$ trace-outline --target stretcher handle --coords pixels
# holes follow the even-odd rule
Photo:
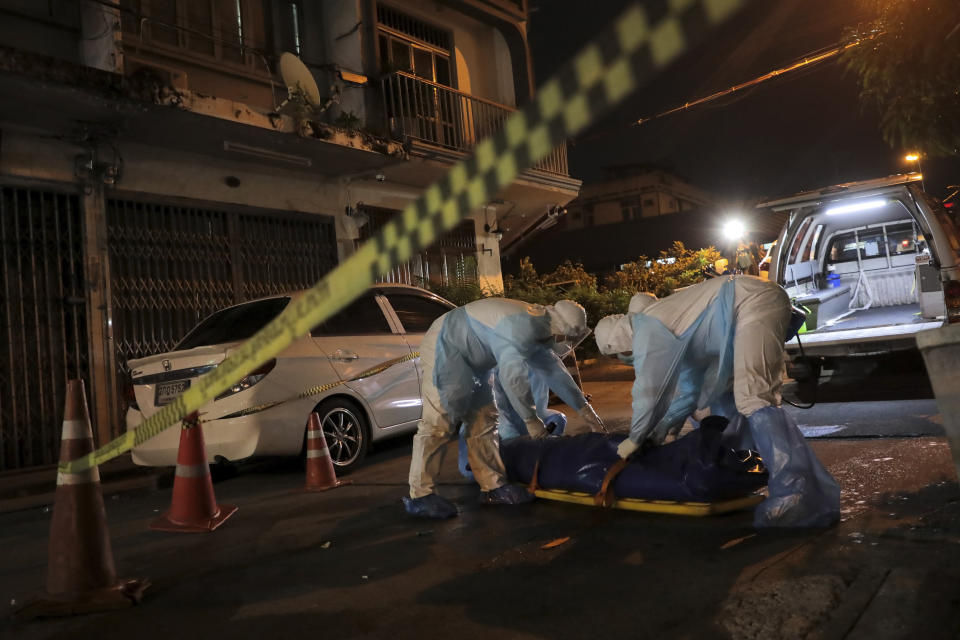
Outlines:
[[[531,480],[527,488],[527,491],[532,494],[536,494],[536,491],[540,489],[538,482],[538,474],[540,461],[538,456],[537,462],[536,461]]]
[[[595,505],[603,507],[611,507],[615,501],[615,496],[612,489],[612,485],[613,481],[628,464],[628,459],[618,458],[618,460],[611,465],[606,474],[602,483],[601,488],[594,498]]]

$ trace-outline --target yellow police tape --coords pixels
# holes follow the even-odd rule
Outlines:
[[[250,406],[233,413],[219,417],[214,420],[221,420],[237,418],[253,414],[290,402],[316,395],[350,382],[357,381],[381,373],[398,364],[410,361],[419,357],[419,352],[413,352],[407,355],[384,362],[347,379],[314,386],[286,399]],[[212,422],[213,420],[205,420],[201,422]]]
[[[535,100],[511,115],[499,132],[477,144],[474,154],[453,166],[445,177],[432,185],[353,255],[285,309],[283,313],[241,346],[234,354],[142,424],[86,456],[58,465],[61,473],[77,473],[114,458],[153,437],[211,400],[357,297],[391,267],[410,258],[414,252],[431,244],[436,238],[511,184],[521,171],[535,164],[567,139],[580,132],[685,51],[708,31],[746,4],[749,0],[655,0],[629,8],[540,88]]]

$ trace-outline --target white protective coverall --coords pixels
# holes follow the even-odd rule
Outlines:
[[[648,294],[638,294],[631,302],[632,313],[603,320],[609,329],[605,331],[598,325],[596,335],[601,352],[609,354],[633,352],[631,359],[638,373],[634,388],[634,412],[630,435],[638,441],[651,437],[659,442],[669,433],[677,431],[694,411],[714,405],[732,390],[737,412],[747,416],[766,406],[779,406],[784,362],[783,343],[791,308],[788,296],[781,287],[751,276],[714,278],[679,290],[660,300]],[[635,348],[635,335],[640,339],[640,348]]]
[[[770,498],[758,507],[755,517],[756,526],[818,526],[830,524],[839,516],[839,487],[818,461],[791,418],[780,407],[784,354],[783,347],[792,308],[786,292],[776,284],[751,276],[726,276],[681,289],[660,301],[648,295],[631,300],[632,314],[605,318],[595,330],[599,348],[605,354],[631,352],[636,377],[633,389],[633,415],[629,440],[622,445],[626,452],[647,440],[660,444],[668,433],[677,433],[688,416],[698,409],[711,408],[712,413],[731,418],[731,447],[758,449],[770,473]]]
[[[410,497],[416,500],[434,493],[447,442],[456,437],[461,423],[465,424],[468,459],[472,471],[482,491],[492,491],[508,483],[499,453],[496,429],[497,415],[490,381],[492,369],[496,368],[505,393],[512,407],[524,422],[538,421],[535,401],[530,384],[531,368],[563,400],[572,406],[589,409],[583,395],[552,348],[557,325],[551,326],[551,308],[503,298],[489,298],[476,301],[449,312],[435,321],[421,341],[420,355],[423,410],[414,443],[409,477]]]

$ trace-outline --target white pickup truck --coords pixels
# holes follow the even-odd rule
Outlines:
[[[789,212],[789,217],[772,252],[769,278],[784,286],[793,299],[808,310],[806,330],[800,337],[806,357],[802,366],[812,365],[817,372],[824,357],[870,355],[915,347],[916,333],[939,327],[946,322],[960,322],[960,235],[955,215],[921,189],[921,175],[914,173],[873,180],[838,185],[762,203],[757,207]],[[792,362],[800,365],[796,340],[786,346]]]

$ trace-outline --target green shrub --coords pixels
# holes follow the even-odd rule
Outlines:
[[[662,251],[656,260],[641,255],[634,261],[623,265],[621,270],[606,276],[602,285],[598,285],[598,278],[585,270],[582,264],[566,261],[549,273],[539,274],[528,257],[522,258],[517,275],[505,275],[503,292],[485,289],[471,279],[466,278],[458,272],[449,284],[439,285],[428,283],[421,285],[460,306],[481,298],[500,296],[545,305],[552,304],[562,299],[574,300],[585,308],[589,326],[594,327],[601,318],[614,313],[626,313],[630,298],[639,291],[648,291],[662,298],[670,294],[676,289],[703,281],[702,270],[723,257],[714,247],[696,250],[687,249],[681,242],[676,242],[669,249]],[[580,358],[595,356],[597,352],[595,341],[589,338],[577,351]]]
[[[656,260],[640,255],[636,261],[624,265],[621,270],[607,276],[604,283],[606,290],[624,289],[635,292],[648,291],[660,297],[668,296],[676,289],[703,281],[702,269],[722,258],[722,254],[713,247],[696,250],[687,249],[682,242],[676,241],[671,248],[660,252],[660,256]]]

